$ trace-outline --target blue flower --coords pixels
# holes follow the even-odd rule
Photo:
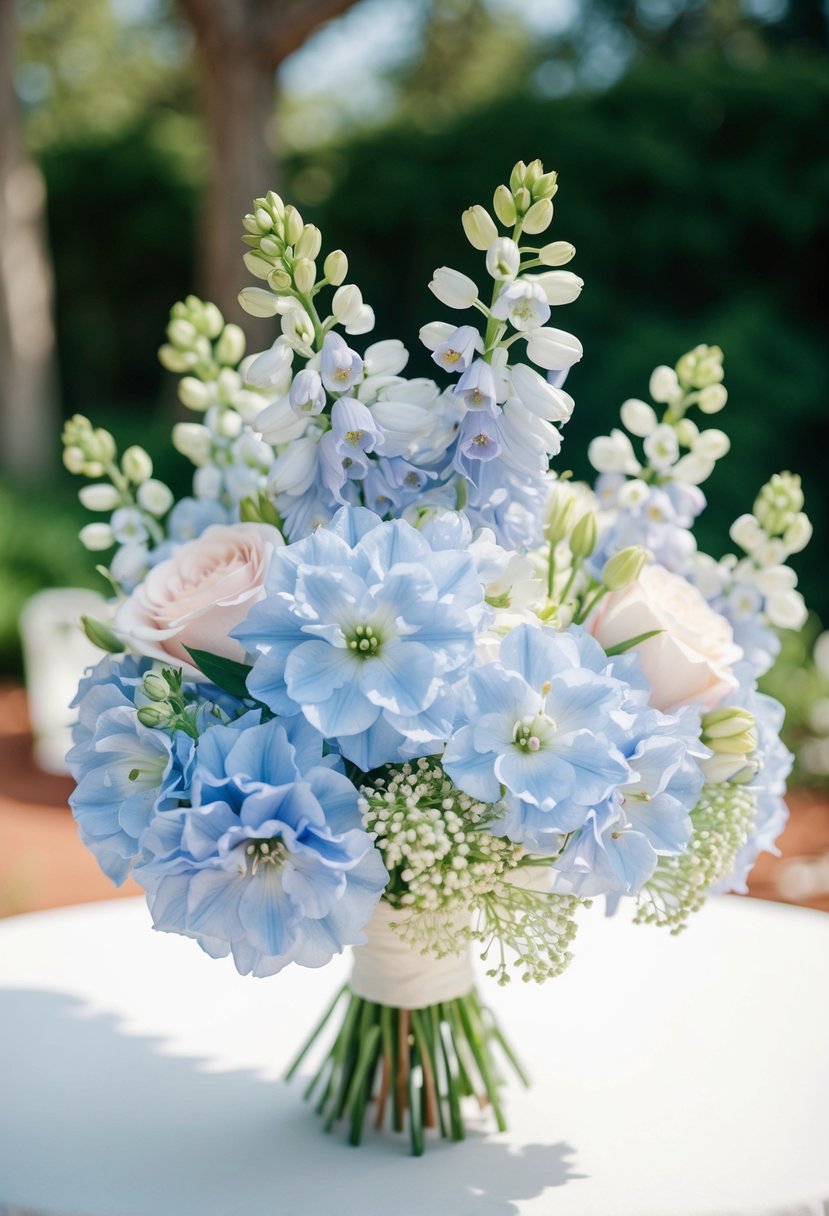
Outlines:
[[[267,576],[265,598],[233,633],[256,657],[247,685],[252,695],[282,716],[300,712],[329,739],[335,739],[342,753],[365,771],[392,760],[434,752],[451,728],[454,710],[453,688],[473,658],[477,627],[484,614],[483,590],[468,552],[446,549],[435,552],[424,537],[404,520],[384,522],[366,509],[343,507],[329,526],[275,554]]]
[[[633,780],[632,771],[621,750],[627,726],[621,683],[590,668],[608,659],[594,640],[579,631],[559,633],[547,628],[522,625],[511,631],[501,643],[500,659],[470,672],[468,720],[449,741],[442,760],[446,770],[460,789],[485,802],[498,802],[505,791],[508,810],[496,831],[541,853],[559,848],[561,834],[582,827],[591,808],[606,799],[617,787]]]
[[[178,730],[172,737],[164,731],[147,728],[138,721],[135,708],[144,672],[152,666],[145,660],[105,658],[82,683],[74,703],[79,709],[79,720],[75,730],[75,745],[66,758],[77,785],[69,800],[83,842],[95,854],[102,869],[119,886],[127,877],[131,864],[141,852],[143,836],[156,812],[173,808],[187,798],[194,740]]]
[[[339,758],[322,756],[322,737],[300,717],[257,725],[253,713],[229,726],[216,726],[200,740],[192,783],[191,807],[157,818],[145,841],[146,858],[134,871],[146,890],[155,928],[192,936],[215,958],[231,953],[240,974],[273,975],[292,961],[305,966],[320,967],[347,945],[364,942],[363,932],[389,877],[369,834],[362,830],[358,791],[336,767]]]
[[[360,480],[365,477],[369,467],[369,456],[382,442],[382,434],[376,425],[368,408],[356,399],[344,398],[334,403],[331,413],[331,429],[322,436],[319,447],[319,466],[324,484],[337,502],[343,503],[342,489],[347,480]]]

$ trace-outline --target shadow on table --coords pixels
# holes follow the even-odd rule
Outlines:
[[[271,1216],[315,1216],[327,1212],[376,1216],[394,1209],[396,1216],[519,1216],[521,1203],[583,1177],[568,1162],[575,1150],[565,1143],[528,1145],[515,1152],[502,1142],[475,1134],[462,1144],[433,1143],[424,1161],[407,1157],[404,1138],[375,1134],[357,1151],[335,1135],[326,1137],[296,1089],[262,1079],[253,1071],[210,1072],[200,1060],[165,1054],[162,1040],[126,1035],[112,1014],[98,1012],[71,996],[41,991],[0,990],[0,1071],[4,1092],[0,1107],[0,1202],[88,1216]]]

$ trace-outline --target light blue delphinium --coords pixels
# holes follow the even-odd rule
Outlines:
[[[265,598],[233,633],[256,658],[247,684],[251,694],[279,715],[300,713],[329,739],[334,739],[343,754],[366,772],[384,763],[436,751],[451,728],[455,710],[453,688],[473,659],[477,631],[485,612],[482,587],[468,551],[448,549],[434,550],[423,536],[404,520],[384,522],[366,509],[345,507],[326,528],[277,552],[268,572]]]
[[[552,853],[562,846],[562,834],[582,826],[591,808],[606,799],[612,791],[635,778],[622,752],[628,725],[621,683],[593,668],[608,660],[594,639],[578,630],[561,634],[543,626],[520,625],[501,642],[500,661],[474,669],[469,676],[465,723],[449,741],[442,764],[459,788],[485,802],[498,802],[506,792],[507,814],[491,830],[541,853]]]
[[[158,816],[145,841],[146,858],[134,873],[146,890],[155,928],[192,936],[214,958],[231,954],[240,974],[273,975],[291,962],[313,967],[321,966],[347,945],[365,942],[363,931],[389,879],[380,854],[362,827],[358,791],[339,769],[340,758],[322,755],[323,738],[301,716],[259,724],[253,712],[230,725],[214,727],[200,740],[192,783],[191,806],[170,816]]]
[[[147,702],[141,695],[142,680],[151,663],[129,657],[117,660],[107,657],[82,681],[73,705],[79,709],[79,720],[74,732],[75,745],[66,758],[77,785],[69,801],[83,841],[95,855],[103,871],[119,886],[127,877],[131,864],[141,851],[142,838],[155,813],[177,807],[187,796],[195,740],[179,730],[172,734],[142,725],[137,719],[136,700]]]

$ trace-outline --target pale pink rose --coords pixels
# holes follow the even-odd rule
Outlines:
[[[115,628],[140,654],[184,666],[189,675],[195,674],[184,647],[201,650],[239,661],[245,658],[242,645],[227,635],[245,619],[252,606],[264,597],[264,582],[273,552],[285,542],[277,529],[268,525],[252,523],[209,526],[200,537],[177,547],[169,558],[153,568],[116,612]]]
[[[739,686],[732,667],[742,658],[743,652],[734,641],[730,623],[710,607],[699,591],[683,578],[657,565],[648,565],[634,584],[604,597],[587,627],[605,649],[655,629],[663,630],[659,635],[636,646],[642,670],[652,689],[650,703],[657,709],[668,711],[692,703],[706,710],[714,707]]]

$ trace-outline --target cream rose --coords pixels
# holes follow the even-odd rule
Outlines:
[[[652,689],[650,704],[666,712],[692,702],[707,710],[713,708],[739,686],[732,668],[742,657],[743,651],[734,641],[730,624],[711,608],[698,590],[684,579],[656,564],[645,567],[637,581],[603,599],[587,627],[606,649],[652,630],[663,630],[659,635],[636,646],[643,672]]]
[[[277,529],[265,524],[242,523],[234,525],[217,525],[207,528],[201,536],[176,548],[171,557],[155,566],[116,612],[114,629],[144,655],[183,666],[192,674],[185,647],[203,650],[235,660],[244,659],[244,647],[228,636],[230,631],[244,620],[253,605],[264,597],[264,582],[273,552],[285,542]]]

